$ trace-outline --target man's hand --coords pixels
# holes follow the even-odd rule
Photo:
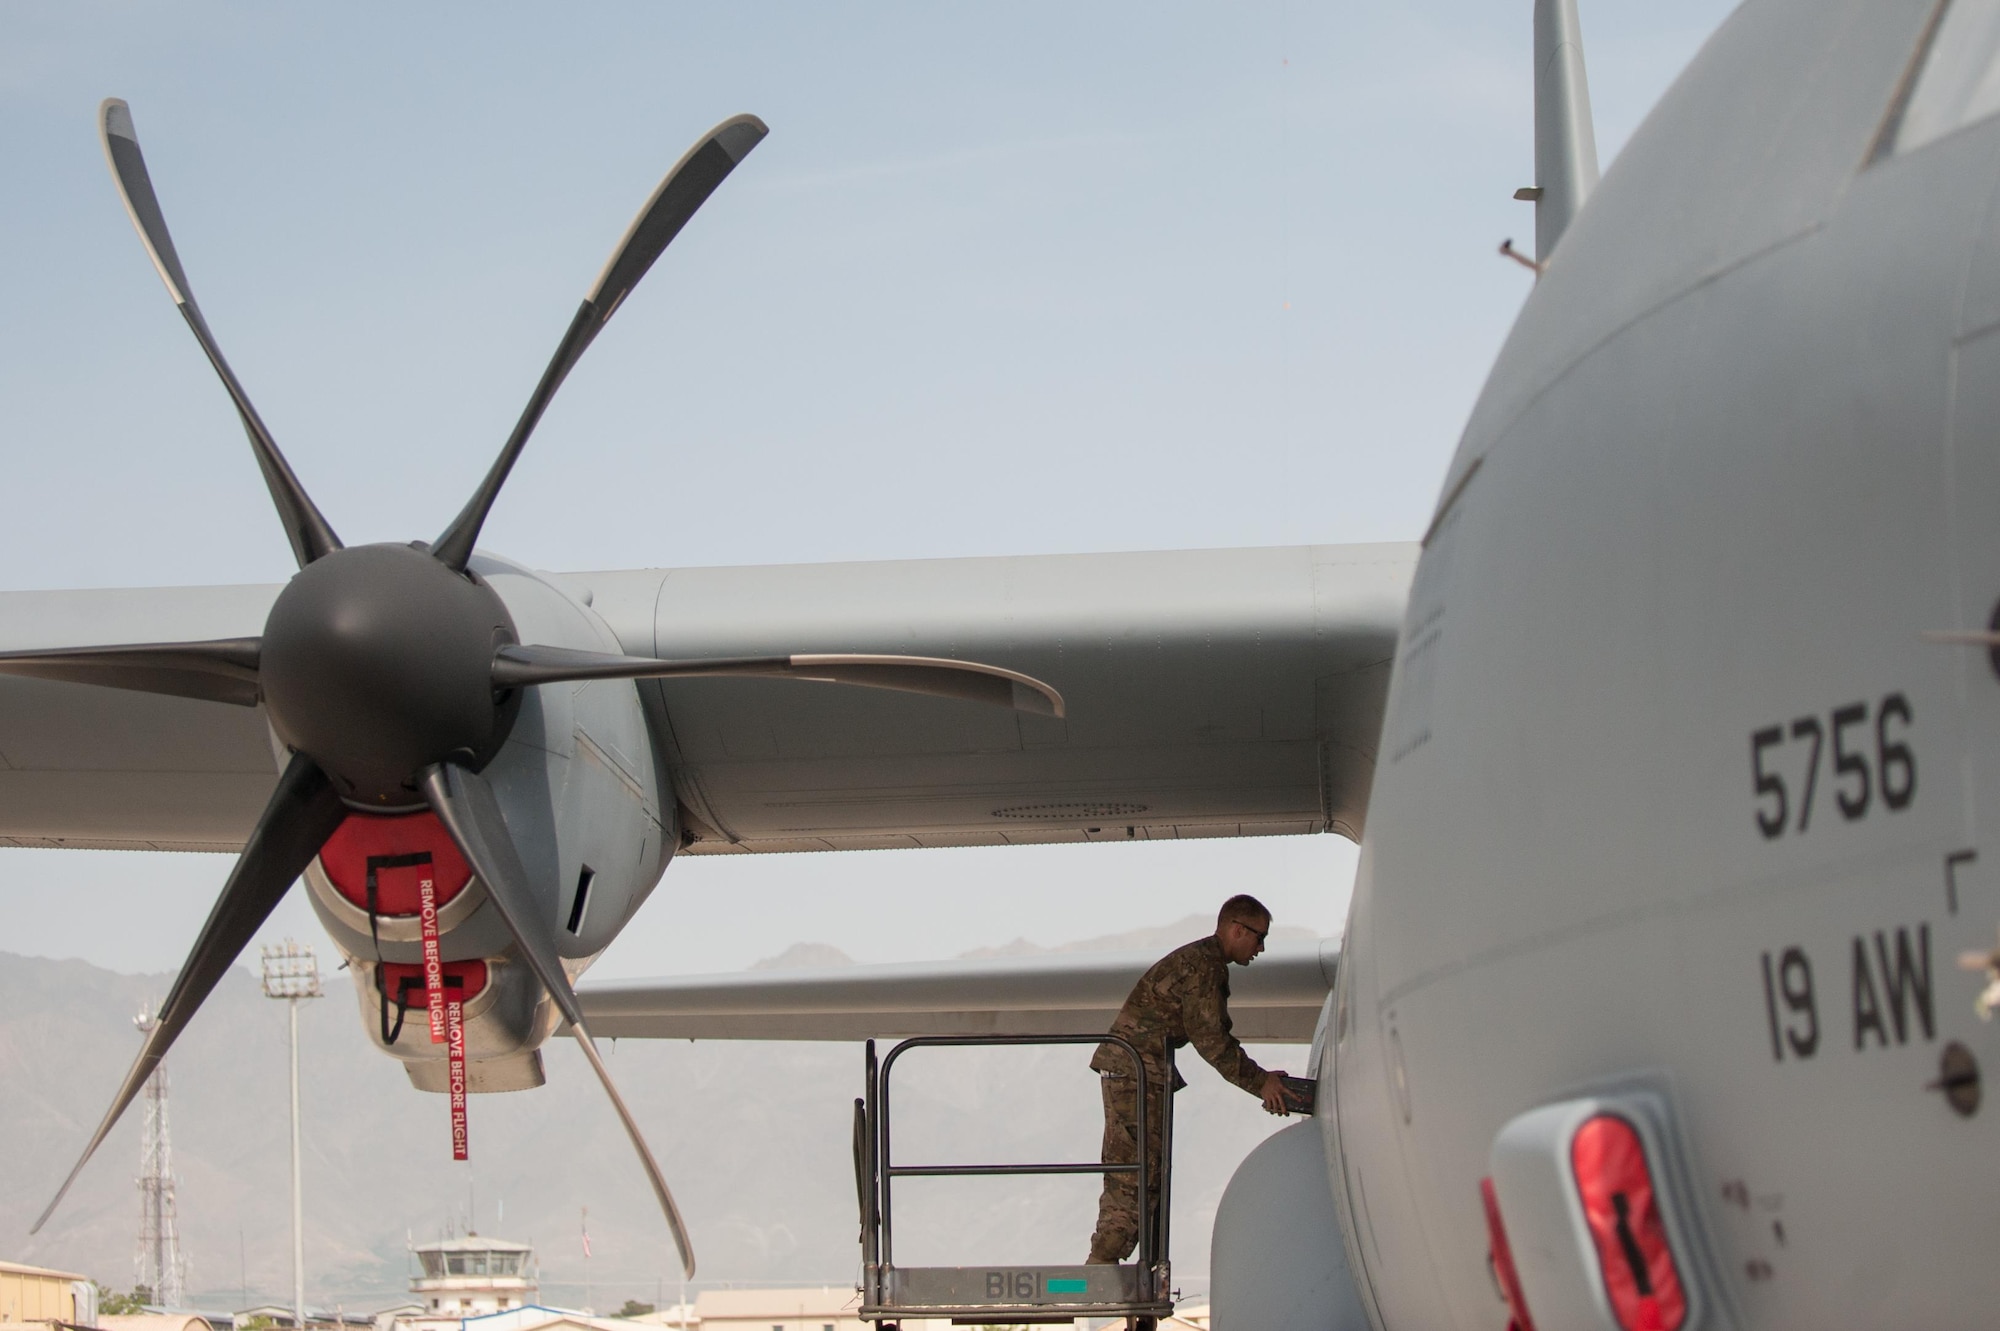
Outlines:
[[[1268,1072],[1262,1086],[1261,1095],[1263,1106],[1268,1113],[1280,1116],[1287,1116],[1292,1112],[1283,1084],[1286,1073],[1281,1070]]]

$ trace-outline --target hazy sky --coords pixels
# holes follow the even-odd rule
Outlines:
[[[1530,279],[1493,253],[1501,237],[1532,237],[1532,212],[1509,196],[1532,178],[1529,0],[1399,4],[991,3],[516,6],[16,3],[0,7],[0,449],[0,585],[29,588],[282,580],[290,556],[232,412],[145,260],[112,191],[93,130],[99,98],[128,98],[185,265],[213,329],[296,468],[346,540],[430,538],[455,511],[498,446],[583,291],[659,176],[710,123],[753,110],[773,132],[683,234],[565,386],[484,533],[491,549],[555,570],[1408,539],[1421,533],[1457,433]],[[1265,842],[803,856],[681,862],[602,966],[603,975],[737,967],[801,940],[827,940],[866,960],[940,956],[1019,935],[1052,942],[1173,919],[1246,887],[1268,896],[1283,920],[1338,932],[1355,854],[1325,837]],[[177,966],[227,866],[217,856],[0,852],[0,948],[141,970]],[[1582,17],[1606,162],[1728,8],[1722,0],[1586,2]],[[266,932],[322,936],[297,893]]]

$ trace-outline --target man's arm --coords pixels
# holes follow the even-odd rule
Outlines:
[[[1263,1097],[1270,1074],[1251,1058],[1234,1035],[1226,1008],[1226,996],[1217,976],[1201,975],[1182,994],[1182,1019],[1190,1042],[1200,1055],[1227,1080],[1249,1093]]]

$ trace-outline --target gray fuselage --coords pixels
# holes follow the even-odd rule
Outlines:
[[[1756,0],[1735,13],[1626,148],[1570,231],[1514,330],[1466,430],[1415,580],[1390,696],[1333,1019],[1337,1111],[1321,1108],[1349,1245],[1381,1322],[1390,1328],[1503,1327],[1479,1192],[1496,1132],[1534,1105],[1629,1082],[1663,1088],[1691,1183],[1692,1220],[1717,1272],[1711,1326],[1987,1325],[2000,1301],[1995,1113],[1959,1116],[1933,1086],[1950,1040],[1992,1067],[2000,1035],[1973,1011],[1984,977],[1958,969],[1960,951],[1991,949],[2000,917],[2000,851],[1983,834],[2000,798],[2000,683],[1984,649],[1921,641],[1923,631],[1987,625],[2000,590],[2000,216],[2000,118],[1898,144],[1890,118],[1919,63],[1932,0]]]

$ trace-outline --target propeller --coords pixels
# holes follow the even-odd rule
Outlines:
[[[94,1152],[164,1058],[167,1051],[241,951],[344,818],[346,810],[319,768],[307,756],[292,756],[161,1007],[155,1024],[148,1028],[142,1048],[80,1158],[29,1232],[36,1233],[47,1222]]]
[[[583,1021],[580,1004],[549,937],[537,929],[536,898],[529,877],[508,834],[498,800],[484,777],[457,764],[438,764],[426,770],[422,783],[426,799],[484,885],[531,969],[550,994],[609,1097],[639,1157],[669,1225],[689,1278],[693,1276],[692,1250],[683,1219],[654,1156],[613,1081]]]
[[[838,653],[667,661],[521,643],[505,603],[468,565],[481,528],[520,453],[564,378],[659,256],[719,185],[768,132],[753,115],[729,118],[703,136],[661,180],[585,298],[507,440],[476,492],[434,544],[343,546],[290,467],[228,364],[195,301],[148,174],[127,103],[111,98],[99,108],[99,130],[120,196],[158,273],[238,411],[300,569],[276,597],[259,637],[0,652],[0,673],[263,708],[290,757],[137,1057],[90,1142],[34,1228],[38,1232],[215,984],[350,811],[433,810],[484,885],[518,952],[568,1023],[641,1159],[689,1275],[695,1267],[686,1227],[663,1176],[592,1040],[555,944],[554,925],[512,839],[499,801],[482,771],[505,743],[527,687],[591,679],[738,676],[802,679],[968,700],[1060,717],[1062,697],[1042,681],[988,664],[930,658]]]
[[[495,653],[492,678],[495,689],[567,681],[621,678],[714,677],[723,676],[785,678],[845,684],[981,702],[1058,718],[1064,715],[1063,699],[1051,686],[1024,674],[994,666],[940,658],[853,654],[797,654],[779,657],[714,658],[673,661],[588,652],[548,646],[505,646]]]
[[[252,706],[257,702],[261,640],[251,638],[184,643],[89,647],[7,653],[6,673],[17,675]]]
[[[141,152],[128,104],[119,98],[106,99],[99,107],[100,136],[121,200],[161,279],[237,409],[300,567],[343,547],[340,541],[305,491],[222,354],[197,305],[174,246]]]
[[[751,114],[725,120],[694,146],[671,169],[640,212],[578,310],[506,444],[476,492],[435,545],[435,556],[454,570],[463,570],[488,512],[529,437],[558,388],[595,337],[698,208],[768,132],[766,124]]]

